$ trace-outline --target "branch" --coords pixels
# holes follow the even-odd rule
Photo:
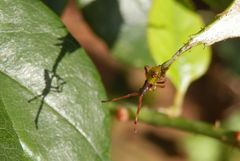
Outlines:
[[[219,127],[214,127],[214,126],[207,123],[202,122],[198,121],[189,120],[177,117],[171,117],[167,115],[150,109],[144,108],[140,111],[139,120],[147,124],[149,124],[158,127],[167,127],[177,129],[188,132],[193,133],[195,133],[211,137],[223,142],[229,145],[236,147],[240,149],[240,140],[239,135],[240,137],[240,132],[238,131],[233,131],[229,130]],[[135,108],[126,108],[128,112],[131,119],[134,119],[136,110]],[[110,111],[115,114],[117,110],[116,108],[112,107],[111,106]]]
[[[220,14],[218,18],[214,22],[207,26],[196,34],[191,37],[186,44],[185,44],[168,60],[162,64],[163,69],[165,73],[176,60],[177,58],[185,52],[191,49],[191,48],[200,44],[203,44],[209,46],[217,42],[222,41],[226,39],[238,37],[240,37],[240,0],[235,0],[230,7]]]

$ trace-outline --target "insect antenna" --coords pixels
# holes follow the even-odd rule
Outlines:
[[[134,131],[136,134],[137,130],[138,117],[142,104],[142,102],[143,94],[142,94],[139,92],[132,92],[134,93],[130,93],[126,95],[111,99],[107,100],[104,100],[102,101],[103,103],[108,102],[113,102],[128,98],[130,97],[139,96],[137,111],[136,111],[134,123]]]
[[[131,93],[126,95],[111,99],[107,100],[104,100],[102,101],[103,103],[108,102],[113,102],[128,98],[130,97],[139,96],[137,111],[136,111],[134,123],[134,132],[137,133],[138,116],[139,115],[142,104],[143,94],[142,94],[139,92],[133,92],[135,93]]]

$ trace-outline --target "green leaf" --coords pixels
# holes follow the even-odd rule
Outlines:
[[[189,159],[189,161],[210,161],[229,160],[227,159],[226,159],[226,155],[223,155],[224,151],[222,151],[227,149],[224,149],[224,144],[215,139],[209,137],[203,136],[191,135],[193,136],[189,136],[184,139],[184,149],[186,149],[186,152]],[[223,159],[224,157],[225,159]]]
[[[203,44],[207,45],[211,45],[217,42],[222,41],[227,39],[232,38],[240,37],[240,27],[239,29],[240,23],[240,17],[239,10],[240,0],[235,0],[226,10],[219,14],[219,17],[216,18],[214,22],[213,22],[207,26],[201,31],[192,37],[191,42],[192,45]]]
[[[6,161],[4,160],[11,161],[22,160],[26,160],[24,157],[24,153],[19,141],[16,133],[13,127],[12,128],[12,123],[7,114],[7,113],[4,108],[6,107],[4,105],[1,99],[0,102],[0,159]]]
[[[161,64],[170,58],[189,38],[193,34],[200,30],[203,25],[201,18],[195,13],[181,4],[174,0],[162,1],[164,0],[154,0],[150,12],[149,17],[148,40],[149,45],[152,55],[154,59],[157,64]],[[210,58],[210,52],[209,48],[204,48],[203,46],[199,46],[194,48],[189,52],[180,57],[171,67],[168,72],[168,76],[173,83],[177,89],[175,104],[174,106],[181,106],[182,100],[185,93],[187,89],[191,82],[201,76],[207,69],[209,64]]]
[[[83,8],[82,11],[85,19],[90,25],[94,32],[100,37],[106,41],[108,45],[112,50],[113,56],[122,62],[129,65],[137,67],[141,67],[147,64],[153,65],[154,63],[150,55],[146,40],[147,16],[148,11],[150,7],[151,1],[145,1],[131,0],[133,1],[125,0],[102,0],[100,1],[95,1]]]
[[[65,28],[57,16],[50,11],[43,3],[37,0],[6,0],[0,2],[0,30],[1,32],[0,43],[0,105],[1,123],[5,120],[6,125],[1,124],[6,130],[0,130],[0,136],[6,136],[1,138],[0,148],[8,149],[3,143],[11,142],[15,148],[15,152],[3,151],[0,152],[0,160],[5,160],[4,156],[14,153],[13,157],[20,158],[16,160],[27,160],[24,158],[31,158],[28,160],[46,160],[97,161],[109,161],[109,115],[102,105],[101,100],[106,96],[99,76],[94,66],[85,53],[67,32]],[[39,129],[36,129],[34,121],[39,111],[40,111],[37,123]],[[28,103],[30,99],[42,93],[42,95]],[[11,136],[12,140],[7,139]]]
[[[77,0],[77,2],[80,8],[84,7],[89,4],[97,0]]]

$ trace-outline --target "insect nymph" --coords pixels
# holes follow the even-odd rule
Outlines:
[[[138,117],[142,103],[143,95],[147,93],[149,91],[155,90],[158,87],[162,88],[165,87],[165,78],[166,68],[163,68],[162,64],[157,66],[153,66],[153,67],[146,66],[144,67],[145,71],[145,75],[146,79],[142,87],[143,88],[140,88],[138,92],[129,93],[129,94],[119,97],[108,100],[102,101],[103,102],[111,102],[116,101],[127,98],[135,96],[139,96],[137,111],[136,111],[134,123],[135,127],[134,129],[136,132],[137,121],[138,123]]]

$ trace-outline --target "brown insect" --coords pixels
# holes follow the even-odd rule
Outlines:
[[[151,67],[147,66],[144,67],[145,71],[145,75],[146,79],[142,87],[143,88],[140,88],[138,92],[129,93],[129,94],[115,98],[107,100],[101,101],[104,102],[112,102],[128,98],[130,97],[139,96],[138,104],[137,109],[135,116],[134,125],[134,130],[136,133],[136,129],[138,121],[138,117],[142,104],[143,95],[147,93],[149,91],[155,90],[158,87],[162,88],[165,87],[165,74],[167,69],[162,67],[162,65],[157,65],[159,66],[155,66]]]

